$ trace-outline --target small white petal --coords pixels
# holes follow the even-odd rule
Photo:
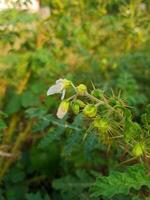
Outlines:
[[[63,111],[59,109],[57,112],[57,116],[59,119],[63,119],[67,112],[63,112]]]
[[[57,117],[60,119],[65,118],[63,117],[67,114],[69,107],[69,102],[63,101],[62,101],[59,106],[57,112]]]
[[[65,79],[58,79],[57,81],[56,79],[56,84],[61,83],[63,84],[64,80]]]
[[[62,83],[58,83],[54,85],[49,88],[47,92],[47,96],[50,95],[56,94],[57,93],[61,93],[63,89],[63,87],[64,87]]]

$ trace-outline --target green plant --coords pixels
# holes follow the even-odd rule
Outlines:
[[[33,199],[46,200],[50,199],[57,200],[98,199],[107,200],[140,199],[145,200],[149,199],[149,153],[150,113],[150,92],[150,59],[149,55],[150,51],[149,40],[150,27],[149,22],[150,5],[148,0],[108,0],[74,0],[70,1],[66,0],[45,0],[40,3],[50,8],[50,16],[44,20],[40,15],[17,10],[6,10],[0,12],[0,114],[0,200],[24,200]],[[61,93],[50,97],[45,97],[48,86],[53,84],[55,80],[59,80],[48,94]],[[58,97],[62,98],[61,103]]]
[[[145,118],[145,124],[141,125],[133,121],[133,117],[130,110],[124,102],[119,98],[115,98],[114,96],[106,97],[104,93],[100,89],[95,89],[89,93],[87,88],[85,85],[81,84],[77,86],[70,82],[70,88],[66,88],[68,93],[73,90],[73,95],[68,97],[60,103],[58,110],[61,114],[57,115],[59,118],[63,118],[68,113],[69,103],[71,106],[73,102],[82,102],[83,107],[78,104],[78,112],[74,114],[81,114],[84,120],[84,124],[82,128],[83,133],[82,136],[83,144],[87,138],[89,134],[96,134],[97,140],[101,143],[106,145],[108,151],[116,150],[122,152],[122,154],[126,154],[126,157],[129,157],[129,160],[123,162],[129,162],[135,159],[143,162],[147,168],[148,173],[150,169],[149,160],[149,140],[150,142],[149,133],[149,115],[147,114],[142,115],[142,122]],[[122,194],[130,197],[130,188],[137,190],[141,190],[141,186],[147,186],[149,189],[149,176],[146,175],[146,169],[144,172],[142,165],[130,167],[128,171],[123,173],[117,172],[107,177],[99,178],[93,187],[95,197],[102,196],[109,198],[113,197],[113,196]],[[48,91],[48,95],[58,93],[60,86],[55,90],[56,85],[50,87]],[[62,82],[66,82],[66,80],[61,79]],[[147,108],[149,114],[149,105]],[[53,89],[54,91],[49,94]],[[72,184],[69,180],[67,181]]]

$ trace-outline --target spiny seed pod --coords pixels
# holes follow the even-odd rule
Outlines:
[[[97,118],[93,121],[93,126],[99,130],[99,131],[103,133],[107,132],[110,128],[110,124],[108,120],[107,119]]]
[[[138,123],[134,122],[128,122],[126,129],[124,133],[125,140],[127,143],[133,141],[131,140],[135,140],[140,136],[141,132],[141,128]],[[127,116],[130,116],[130,113],[127,113]]]
[[[94,117],[95,117],[97,113],[97,107],[95,105],[89,104],[88,105],[87,104],[83,110],[83,114],[87,117],[91,117],[89,118]]]
[[[72,102],[71,107],[72,110],[74,114],[78,114],[80,110],[80,107],[78,103],[76,102]]]
[[[67,114],[69,107],[69,102],[64,100],[64,101],[61,102],[58,108],[57,112],[57,116],[60,120],[61,119]]]
[[[144,143],[137,143],[134,147],[132,151],[132,153],[135,157],[139,157],[143,155],[145,150],[145,146]]]
[[[111,97],[110,100],[109,100],[111,105],[113,106],[117,105],[118,102],[117,101],[115,98]]]
[[[99,117],[97,118],[93,121],[93,125],[95,128],[99,128],[100,124],[101,117],[100,119]]]
[[[97,98],[101,98],[103,96],[103,92],[99,89],[94,89],[91,93],[91,95],[95,96]]]
[[[87,90],[87,89],[86,85],[82,84],[80,84],[80,85],[76,87],[77,93],[82,96],[86,94]]]

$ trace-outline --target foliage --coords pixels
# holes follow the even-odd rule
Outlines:
[[[144,167],[140,165],[139,166],[137,165],[138,166],[133,166],[128,168],[125,172],[115,172],[111,174],[107,177],[99,177],[93,187],[94,193],[93,195],[95,196],[99,196],[101,195],[105,197],[110,198],[115,195],[120,194],[127,195],[131,196],[132,192],[131,189],[138,190],[142,187],[140,186],[147,186],[149,189],[150,185],[150,181],[149,176],[146,175]]]
[[[108,0],[71,0],[43,0],[40,6],[47,6],[50,10],[50,16],[46,18],[40,13],[31,13],[13,9],[0,12],[0,148],[0,199],[5,200],[78,200],[100,200],[122,200],[126,199],[130,200],[148,200],[150,196],[150,182],[149,178],[150,164],[149,160],[150,152],[150,60],[149,36],[150,32],[150,4],[148,0]],[[57,93],[52,96],[46,96],[46,92],[51,95]]]

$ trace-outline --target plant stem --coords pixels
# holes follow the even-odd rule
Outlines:
[[[105,102],[100,100],[97,98],[91,95],[87,92],[85,95],[86,96],[91,100],[96,102],[100,105],[101,103],[102,105],[106,103]]]
[[[10,153],[11,154],[17,156],[18,152],[19,152],[20,148],[21,147],[23,143],[26,139],[30,131],[32,125],[32,121],[30,121],[24,131],[18,135],[17,139]],[[13,156],[12,158],[10,158],[7,160],[5,160],[4,164],[1,169],[0,172],[0,183],[1,183],[5,174],[15,159],[14,158]]]

